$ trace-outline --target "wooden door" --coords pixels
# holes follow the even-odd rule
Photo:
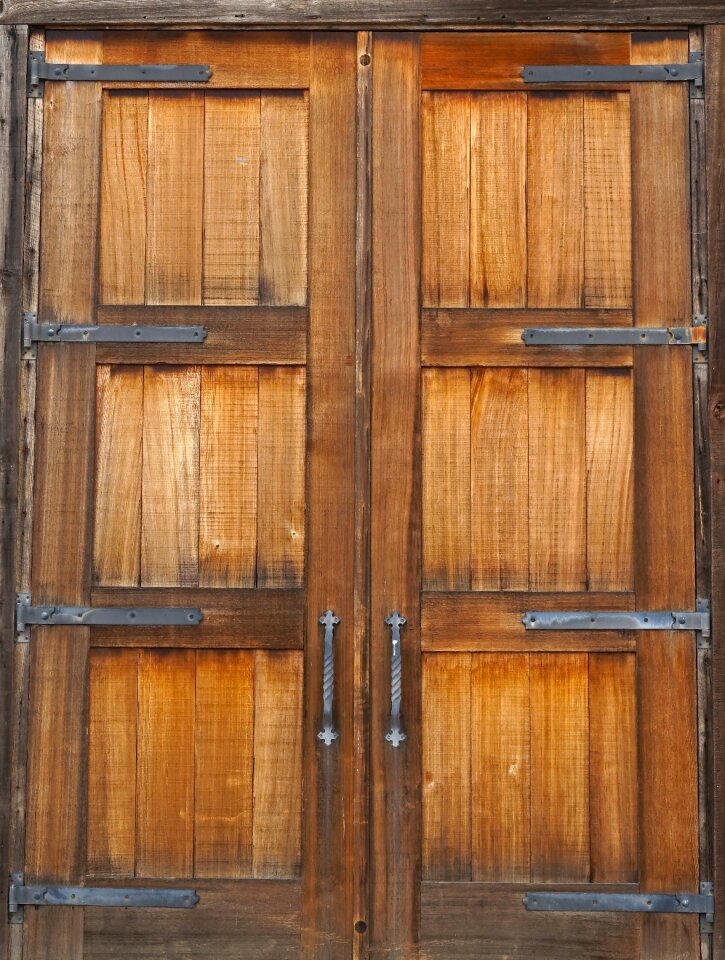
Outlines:
[[[376,957],[499,960],[504,957],[690,960],[700,956],[698,917],[617,913],[541,913],[524,910],[522,896],[531,890],[698,892],[696,639],[692,632],[526,632],[521,621],[526,610],[694,610],[692,350],[672,347],[525,347],[524,327],[688,326],[691,322],[688,97],[687,85],[641,84],[536,90],[522,83],[524,64],[687,62],[687,34],[590,33],[377,35],[373,51],[372,686],[372,954]],[[402,744],[387,742],[391,709],[391,630],[384,620],[395,610],[402,614]]]
[[[194,888],[201,898],[194,910],[26,907],[24,957],[28,959],[349,957],[352,939],[353,527],[355,268],[355,38],[351,35],[196,33],[55,33],[47,35],[48,62],[210,64],[214,77],[203,85],[48,83],[45,88],[39,319],[40,324],[204,324],[209,334],[204,344],[42,343],[37,355],[36,466],[32,576],[32,603],[90,606],[200,607],[205,618],[199,627],[41,627],[31,629],[25,883]],[[330,748],[321,742],[323,629],[319,619],[329,607],[341,621],[336,629],[334,722],[341,736]]]

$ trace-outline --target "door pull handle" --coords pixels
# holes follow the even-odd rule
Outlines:
[[[402,693],[402,668],[400,628],[406,623],[406,619],[394,610],[390,616],[385,619],[385,623],[391,627],[391,640],[392,644],[391,663],[391,728],[384,738],[396,748],[407,738],[400,725],[400,716]]]
[[[329,608],[324,615],[319,618],[319,622],[325,627],[324,638],[323,683],[323,705],[322,728],[316,736],[328,747],[339,738],[339,732],[333,728],[334,663],[333,638],[334,627],[340,623],[340,619]]]

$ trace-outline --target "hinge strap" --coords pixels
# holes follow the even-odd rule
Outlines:
[[[526,346],[691,346],[703,353],[707,348],[707,328],[703,322],[689,327],[650,328],[638,327],[628,327],[624,328],[602,327],[591,328],[587,327],[526,328],[522,331],[522,339]]]
[[[522,618],[522,622],[527,630],[541,630],[560,631],[577,630],[586,631],[609,630],[623,630],[662,631],[683,630],[700,632],[704,637],[710,637],[710,621],[709,602],[703,599],[697,601],[697,611],[527,611]]]
[[[28,69],[28,96],[33,98],[42,97],[44,81],[129,82],[170,82],[203,83],[208,82],[213,74],[209,65],[199,64],[84,64],[47,63],[44,51],[34,51],[29,54]]]
[[[77,325],[38,324],[36,313],[25,313],[23,319],[23,347],[29,349],[37,342],[61,342],[84,343],[90,342],[111,343],[203,343],[207,335],[206,327],[199,325],[146,325],[110,324],[85,326]]]
[[[574,83],[579,84],[600,83],[675,82],[693,82],[696,87],[702,87],[704,82],[704,57],[701,51],[690,54],[688,64],[611,65],[525,65],[520,74],[525,83],[550,84]]]

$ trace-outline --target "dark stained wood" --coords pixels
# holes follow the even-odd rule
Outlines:
[[[0,881],[0,896],[4,902],[7,895],[7,875],[13,866],[8,860],[9,849],[5,841],[15,809],[10,796],[12,736],[16,731],[17,714],[14,709],[14,652],[13,595],[15,591],[15,545],[18,490],[18,460],[19,344],[22,292],[23,233],[26,129],[24,64],[28,49],[28,29],[23,27],[0,28],[0,263],[4,264],[0,286],[0,382],[2,389],[0,408],[0,598],[0,767],[0,835],[3,839],[2,874]],[[5,955],[8,948],[8,932],[7,916],[3,910],[0,922],[0,954]]]
[[[464,309],[425,309],[422,316],[421,349],[423,364],[433,366],[461,366],[465,365],[551,367],[613,367],[632,366],[633,352],[631,347],[527,347],[520,338],[525,327],[632,327],[632,312],[627,310],[546,310]]]
[[[304,924],[301,955],[308,960],[323,956],[331,960],[342,960],[350,956],[352,939],[352,830],[341,831],[341,825],[353,821],[354,662],[352,650],[355,634],[354,578],[355,490],[355,282],[356,260],[355,219],[356,191],[356,38],[350,34],[312,38],[309,104],[310,200],[309,216],[310,314],[309,320],[307,513],[308,521],[305,672],[303,896]],[[335,710],[340,739],[328,748],[317,739],[321,711],[323,631],[318,618],[330,607],[342,619],[335,632]]]
[[[373,135],[372,148],[373,242],[371,491],[371,761],[371,958],[406,960],[418,957],[420,857],[421,746],[419,625],[421,532],[419,314],[420,239],[419,118],[419,52],[416,38],[398,34],[376,35],[373,50]],[[389,728],[391,639],[384,620],[395,608],[408,619],[402,634],[402,720],[408,739],[396,749],[383,738]]]
[[[98,646],[164,646],[193,647],[198,646],[282,649],[301,649],[303,645],[303,623],[304,595],[301,590],[263,589],[231,590],[215,588],[203,589],[173,588],[120,588],[96,587],[91,592],[91,603],[95,606],[189,606],[200,607],[205,615],[202,624],[194,627],[157,627],[132,631],[127,627],[95,627],[92,631],[92,644]]]
[[[714,746],[714,851],[716,890],[716,907],[720,915],[715,927],[714,956],[719,960],[725,957],[725,611],[725,154],[716,146],[725,142],[725,25],[705,30],[705,53],[709,63],[709,80],[706,96],[706,139],[709,147],[707,181],[709,304],[710,336],[710,387],[709,410],[710,445],[710,475],[712,499],[712,577],[711,594],[713,609],[713,720]]]
[[[533,6],[529,0],[453,0],[436,0],[435,4],[422,0],[366,0],[353,6],[340,0],[317,0],[313,4],[300,0],[285,0],[272,6],[264,0],[211,0],[202,9],[192,0],[75,0],[23,0],[6,0],[0,22],[64,24],[103,23],[144,26],[148,23],[229,25],[234,26],[312,26],[316,29],[338,26],[368,28],[404,28],[469,26],[476,28],[486,25],[498,27],[535,24],[590,25],[657,24],[716,23],[723,18],[721,0],[702,0],[682,5],[675,0],[628,0],[614,7],[605,0],[580,0],[564,6],[559,0],[544,0]]]

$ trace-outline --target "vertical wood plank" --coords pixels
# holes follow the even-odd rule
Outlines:
[[[468,93],[423,92],[422,99],[423,172],[422,177],[423,217],[423,303],[427,306],[467,306],[469,301],[470,144],[471,140],[470,97]]]
[[[303,906],[306,919],[302,936],[303,960],[347,960],[366,939],[353,931],[353,900],[364,904],[356,918],[367,919],[367,903],[360,894],[367,868],[367,819],[364,729],[360,729],[360,715],[366,708],[367,594],[355,598],[355,586],[367,576],[366,558],[355,542],[358,524],[369,518],[363,496],[356,497],[355,480],[367,474],[367,458],[356,458],[357,444],[364,444],[367,437],[363,416],[356,420],[356,377],[362,376],[362,363],[355,369],[356,350],[364,350],[364,339],[356,340],[356,295],[363,296],[363,286],[356,288],[356,242],[365,243],[363,230],[356,236],[356,223],[364,214],[356,199],[357,175],[365,176],[365,164],[356,165],[356,136],[369,136],[363,124],[356,128],[356,47],[361,34],[314,34],[311,46],[310,107],[310,302],[307,376],[309,420],[307,447],[307,593],[304,702],[305,706],[304,749]],[[341,737],[331,749],[318,740],[322,678],[323,631],[318,618],[329,607],[342,619],[335,632],[335,721]]]
[[[531,654],[530,694],[531,700],[531,879],[535,882],[588,882],[590,873],[589,854],[589,799],[588,658],[586,654],[544,654]]]
[[[120,365],[116,367],[98,366],[97,371],[96,443],[96,472],[94,528],[94,581],[103,585],[133,586],[140,585],[142,461],[144,371],[141,367]]]
[[[298,875],[301,865],[302,755],[302,665],[300,653],[287,651],[262,652],[258,650],[255,655],[254,699],[255,703],[254,738],[253,851],[253,875],[258,878],[290,878]]]
[[[262,367],[259,371],[258,497],[257,585],[261,587],[288,587],[301,585],[304,574],[305,497],[305,432],[306,400],[305,369],[294,367]]]
[[[629,307],[632,301],[631,158],[629,94],[594,92],[585,94],[583,102],[584,140],[583,166],[584,170],[584,235],[585,239],[584,306],[599,308]]]
[[[106,91],[103,98],[103,130],[101,176],[99,266],[99,302],[106,304],[143,304],[145,300],[146,227],[147,214],[146,199],[149,112],[148,92],[124,91]]]
[[[475,307],[523,307],[526,303],[527,272],[526,205],[527,173],[527,101],[525,92],[492,92],[471,96],[471,175],[470,306]]]
[[[471,879],[471,656],[467,654],[430,654],[423,657],[422,684],[422,699],[426,706],[423,727],[423,878],[431,880],[462,881]]]
[[[254,695],[254,653],[250,651],[228,650],[198,650],[197,654],[196,681],[195,738],[194,851],[194,876],[199,877],[249,878],[252,872],[252,830]]]
[[[146,367],[144,374],[143,475],[142,516],[141,582],[145,586],[192,586],[198,583],[199,464],[199,412],[200,372],[198,367]]]
[[[203,257],[203,302],[210,305],[253,304],[258,303],[260,230],[259,205],[260,181],[260,99],[259,94],[208,94],[205,98],[204,139],[204,234]]]
[[[533,370],[529,370],[529,466],[530,584],[531,590],[580,590],[586,588],[586,472],[585,449],[585,373],[582,369],[560,370]]]
[[[581,93],[528,93],[528,207],[527,226],[528,248],[528,307],[579,307],[583,305],[584,258],[583,217],[582,124],[583,109]]]
[[[637,816],[637,793],[638,781],[637,758],[636,657],[625,655],[591,653],[589,657],[590,810],[591,834],[591,882],[636,882],[638,877]]]
[[[215,366],[203,368],[201,375],[199,572],[199,586],[238,587],[251,587],[255,586],[257,531],[257,452],[258,368]]]
[[[635,515],[637,519],[637,545],[634,574],[637,603],[641,609],[691,609],[694,603],[694,543],[692,387],[691,357],[676,356],[677,351],[657,348],[638,352],[634,366],[635,442]],[[695,648],[691,635],[643,633],[638,636],[638,668],[640,787],[640,883],[647,889],[695,889],[698,881],[698,846]],[[633,164],[633,218],[635,255],[633,285],[636,326],[689,323],[691,311],[688,94],[684,87],[650,89],[650,85],[639,85],[631,93]],[[669,57],[687,57],[687,42],[670,39],[667,35],[633,34],[632,62],[673,62]],[[673,941],[660,955],[666,960],[679,956],[673,918],[669,918]],[[661,457],[662,449],[682,451],[677,457]],[[648,917],[644,930],[653,926]]]
[[[420,735],[420,661],[419,618],[420,590],[420,408],[419,327],[420,209],[419,48],[416,36],[392,33],[376,35],[373,57],[373,131],[372,154],[373,202],[373,245],[371,485],[371,729],[371,801],[371,956],[410,960],[418,956],[421,767],[418,744]],[[404,704],[404,722],[409,741],[395,750],[380,735],[390,721],[390,631],[383,621],[395,608],[408,617],[402,641]]]
[[[471,765],[472,879],[479,881],[528,882],[530,873],[530,738],[529,659],[527,655],[480,654],[472,656],[471,693]]]
[[[587,566],[587,585],[590,590],[630,590],[633,586],[634,491],[633,486],[633,394],[630,370],[588,371],[586,377]]]
[[[149,94],[147,231],[146,258],[146,303],[151,304],[200,304],[202,292],[202,265],[204,130],[204,95],[185,91],[157,91]]]
[[[468,369],[427,369],[422,372],[423,436],[423,589],[470,589],[471,523],[471,399],[471,375]]]
[[[473,590],[527,590],[529,583],[529,499],[528,372],[525,368],[473,370],[471,386],[471,565]]]
[[[87,868],[90,875],[133,877],[135,869],[136,829],[136,765],[137,743],[138,653],[132,650],[99,650],[91,653],[89,677],[89,709],[88,816]]]
[[[195,683],[196,650],[141,650],[138,655],[138,728],[136,874],[140,877],[189,877],[193,876]]]
[[[260,207],[261,217],[259,299],[262,304],[303,305],[307,299],[307,257],[308,103],[304,93],[275,91],[261,94],[261,162]]]

